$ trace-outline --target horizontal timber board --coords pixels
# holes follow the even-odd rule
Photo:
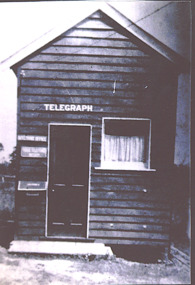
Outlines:
[[[47,137],[45,136],[36,135],[36,134],[33,136],[27,136],[24,134],[19,134],[18,132],[18,146],[26,146],[43,147],[47,147],[48,145],[47,141]],[[19,125],[23,126],[24,125],[23,123],[25,122],[21,121],[20,120],[18,127]],[[38,126],[44,130],[45,128],[45,126],[40,126],[42,125]]]
[[[47,160],[44,158],[37,158],[39,159],[34,158],[30,159],[26,158],[21,158],[20,161],[20,166],[46,166],[47,164]]]
[[[135,178],[132,176],[128,183],[128,181],[123,183],[122,178],[121,178],[119,182],[115,183],[111,182],[109,183],[98,181],[100,182],[96,183],[95,180],[91,179],[91,185],[90,190],[93,191],[111,191],[109,192],[117,191],[121,191],[121,192],[125,191],[129,191],[137,193],[142,192],[149,192],[152,194],[148,196],[149,197],[153,195],[150,191],[146,190],[149,189],[153,189],[152,192],[155,193],[154,195],[159,196],[157,195],[161,196],[161,194],[158,194],[160,192],[160,188],[156,190],[152,186],[152,182],[148,180],[149,181],[143,181],[145,180],[141,178],[139,179]],[[162,195],[168,195],[169,197],[169,190],[165,185],[164,188],[162,186]],[[134,170],[123,170],[124,174],[126,172],[134,172]],[[141,185],[140,189],[134,190],[137,185]],[[143,198],[142,194],[140,194]],[[148,197],[147,196],[146,194],[145,197]]]
[[[90,210],[90,214],[101,215],[111,215],[116,216],[114,215],[127,216],[142,216],[155,217],[159,217],[166,218],[170,217],[170,213],[167,211],[160,210],[162,211],[156,210],[148,210],[132,209],[114,208],[99,208],[91,207]]]
[[[114,44],[115,45],[110,45],[112,44],[111,40],[108,45],[102,44],[103,42],[99,43],[101,42],[98,40],[93,40],[93,44],[86,44],[83,37],[82,44],[78,44],[76,41],[73,45],[73,42],[69,43],[71,44],[66,44],[60,43],[60,41],[54,43],[48,48],[57,49],[62,50],[62,54],[64,50],[69,50],[70,48],[71,53],[68,54],[76,54],[78,53],[74,51],[76,50],[80,51],[82,49],[91,49],[96,51],[100,49],[112,50],[116,51],[117,50],[125,50],[128,52],[128,51],[133,50],[140,51],[140,50],[137,45],[129,44],[122,45],[122,44],[118,46]],[[127,56],[131,56],[128,53],[127,53]],[[44,54],[45,50],[45,48],[43,51]],[[89,43],[89,39],[87,39],[88,41]],[[52,54],[53,54],[52,50],[51,53]],[[122,55],[123,56],[124,56],[123,52]],[[144,56],[146,55],[144,52]],[[143,56],[143,54],[140,55]],[[91,41],[92,43],[92,38]]]
[[[140,175],[141,176],[134,176],[133,172],[135,172],[136,171],[124,169],[126,170],[121,170],[119,171],[123,171],[124,175],[121,174],[119,177],[116,172],[116,176],[112,176],[108,177],[108,179],[106,182],[105,177],[107,175],[100,177],[92,177],[91,180],[91,185],[92,185],[91,189],[94,190],[100,191],[106,189],[111,191],[117,189],[122,190],[120,191],[131,189],[129,190],[133,190],[133,187],[137,185],[141,185],[141,187],[144,186],[141,191],[146,190],[153,185],[151,179]],[[107,172],[109,176],[109,169]],[[125,187],[129,185],[129,188]],[[114,184],[118,184],[118,186],[116,185]],[[112,171],[111,169],[110,172]]]
[[[169,235],[168,234],[156,233],[133,232],[119,231],[97,230],[90,230],[89,233],[89,237],[92,238],[100,237],[101,238],[107,237],[108,238],[129,238],[136,238],[151,239],[167,240],[169,239]]]
[[[30,195],[25,197],[19,197],[18,195],[17,206],[19,212],[37,211],[35,210],[42,211],[43,214],[45,212],[46,204],[46,198],[41,198],[38,196],[30,196],[33,195],[31,194],[36,195],[40,193],[35,193],[34,189],[33,192],[29,193],[28,194],[27,190],[23,190],[27,193],[24,193]],[[22,190],[18,191],[21,192],[22,192]]]
[[[25,228],[23,227],[38,228],[45,228],[45,222],[43,221],[18,221],[18,227]]]
[[[25,189],[23,193],[21,189],[17,194],[18,199],[17,204],[18,210],[25,211],[29,212],[28,211],[28,209],[32,210],[37,208],[38,210],[40,209],[43,211],[45,211],[46,201],[45,193],[42,193],[45,195],[41,197],[42,192],[44,192],[45,191],[41,191],[41,194],[39,191],[33,190],[33,194],[31,191],[29,192],[26,190]],[[20,195],[18,194],[22,194],[23,195]]]
[[[127,39],[115,39],[103,38],[105,39],[98,38],[98,39],[82,37],[72,37],[68,36],[70,37],[66,37],[59,39],[52,44],[52,45],[71,46],[95,46],[102,47],[121,48],[136,48],[138,49],[137,45],[136,45]]]
[[[114,30],[110,30],[92,29],[88,29],[76,28],[78,29],[74,29],[67,33],[68,36],[73,37],[79,37],[102,38],[116,38],[121,39],[119,38],[127,39],[126,37],[119,33],[118,33]]]
[[[95,177],[91,178],[91,182],[96,184],[96,186],[98,182],[99,183],[107,185],[109,184],[112,185],[116,183],[121,184],[134,184],[138,183],[139,184],[141,183],[147,185],[152,183],[150,177],[138,176],[137,177],[132,175],[132,176],[126,174],[122,175],[122,173],[120,176],[116,174],[116,175],[106,177],[106,175],[104,176]],[[145,181],[143,180],[148,179]],[[109,174],[109,169],[108,172]]]
[[[55,96],[55,98],[51,96],[47,96],[31,95],[32,96],[26,95],[21,95],[20,98],[20,102],[23,103],[33,103],[31,104],[38,103],[49,103],[51,104],[55,102],[55,104],[83,104],[83,102],[93,105],[94,101],[94,98],[86,97],[73,96],[75,97],[64,95],[66,96]],[[107,104],[112,105],[130,105],[136,104],[138,99],[130,98],[131,99],[116,98],[112,99],[109,97],[105,97],[101,98],[101,97],[95,99],[95,103],[99,105],[103,105]]]
[[[98,207],[117,208],[128,208],[137,209],[141,209],[164,210],[168,210],[169,208],[168,204],[164,204],[157,202],[141,201],[132,201],[128,200],[124,201],[116,200],[108,199],[110,200],[97,200],[91,199],[90,204],[91,207]]]
[[[31,135],[46,135],[44,136],[48,135],[48,126],[47,126],[49,122],[48,121],[45,127],[41,126],[42,127],[30,127],[33,126],[32,118],[31,120],[30,118],[31,122],[29,126],[28,122],[25,126],[21,125],[21,127],[19,124],[18,129],[18,133],[24,135],[22,134]],[[20,122],[21,124],[21,121]]]
[[[91,185],[90,189],[92,194],[93,193],[97,191],[97,192],[108,191],[110,192],[117,191],[122,194],[127,192],[130,195],[134,195],[134,193],[138,193],[137,195],[143,196],[142,192],[145,192],[142,190],[146,189],[148,191],[150,191],[151,187],[149,188],[150,185],[146,184],[145,185],[145,181],[140,182],[140,180],[131,179],[131,182],[128,182],[127,185],[109,184],[101,184],[96,185],[95,183]],[[140,191],[140,195],[139,193]],[[146,187],[147,185],[147,188]]]
[[[24,212],[20,213],[22,212],[18,212],[17,215],[18,220],[23,221],[45,221],[45,213],[39,214]]]
[[[142,56],[128,57],[127,56],[115,57],[111,55],[110,56],[98,55],[100,56],[86,55],[80,55],[76,54],[68,55],[43,54],[38,54],[29,59],[30,62],[36,62],[63,63],[71,64],[75,63],[84,64],[82,63],[91,64],[98,64],[107,65],[132,66],[150,66],[153,62],[151,58],[151,57]],[[20,67],[24,68],[24,64]]]
[[[109,81],[98,80],[94,79],[90,80],[90,74],[88,79],[79,78],[77,79],[72,79],[70,75],[70,79],[64,79],[34,78],[30,78],[22,79],[21,82],[21,86],[30,86],[28,87],[35,86],[39,87],[56,88],[65,88],[76,89],[80,88],[89,89],[87,88],[94,89],[98,89],[103,90],[108,89],[112,91],[112,93],[117,93],[115,92],[123,90],[128,91],[128,90],[132,91],[143,92],[143,94],[148,93],[143,91],[147,88],[145,88],[149,84],[148,82],[144,80],[136,81],[126,81],[108,80]]]
[[[91,123],[93,126],[93,130],[92,134],[93,138],[98,138],[96,137],[100,138],[101,136],[102,123],[100,124],[97,122],[95,118],[93,120],[89,120],[88,123]],[[42,121],[36,120],[38,121],[33,120],[31,125],[42,127],[42,125],[44,130],[46,125],[47,127],[47,121]],[[29,126],[30,124],[30,120],[28,119],[24,119],[23,121],[22,119],[21,125],[25,125],[25,120]],[[93,146],[95,147],[100,146],[101,148],[101,143],[100,141],[98,142],[94,142]],[[40,142],[40,146],[46,145],[48,143],[44,142]],[[55,122],[58,123],[58,120]],[[43,125],[40,124],[43,122]],[[74,119],[73,122],[74,124]]]
[[[44,119],[51,120],[55,122],[55,120],[61,120],[62,122],[66,122],[66,120],[76,120],[79,122],[80,119],[87,120],[94,120],[94,116],[96,119],[96,123],[99,119],[100,124],[102,120],[102,117],[115,117],[113,116],[121,117],[125,117],[129,118],[134,117],[140,117],[142,112],[140,111],[142,110],[138,110],[131,108],[126,108],[129,110],[125,112],[126,113],[120,112],[121,113],[115,112],[113,107],[113,112],[103,111],[105,112],[95,112],[91,113],[77,112],[70,113],[72,112],[34,112],[30,111],[26,112],[25,111],[20,113],[21,118],[26,118],[38,120],[37,119],[41,120]],[[146,110],[144,115],[147,115]]]
[[[156,171],[143,171],[123,170],[115,170],[109,169],[101,170],[102,171],[98,175],[94,175],[98,173],[93,173],[98,169],[94,169],[91,175],[92,186],[91,190],[105,190],[112,190],[109,187],[107,182],[110,182],[110,186],[111,184],[115,190],[120,190],[120,189],[114,187],[116,186],[112,183],[112,178],[116,179],[119,178],[119,179],[123,177],[127,179],[128,177],[130,180],[126,180],[130,187],[129,190],[134,190],[146,192],[154,191],[157,193],[162,191],[162,193],[166,193],[168,194],[169,189],[165,188],[169,185],[165,181],[170,177],[167,175],[163,176],[162,171],[160,174]],[[94,183],[98,182],[97,187],[93,188],[94,184]],[[105,176],[109,179],[105,181]],[[117,186],[116,187],[121,187],[119,186],[115,185]],[[101,183],[105,182],[105,184]]]
[[[50,119],[46,119],[46,121],[42,120],[43,123],[44,121],[45,127],[41,126],[40,125],[40,121],[32,121],[32,119],[22,119],[21,125],[18,127],[19,133],[19,134],[36,135],[43,135],[47,136],[48,134],[48,123],[50,123]],[[92,120],[88,120],[84,118],[78,118],[80,119],[75,118],[75,119],[68,118],[64,119],[61,118],[55,119],[51,121],[56,123],[63,124],[88,124],[92,125],[93,123],[93,121]],[[94,135],[93,139],[93,143],[97,143],[100,142],[100,138],[96,138]]]
[[[24,70],[30,70],[34,69],[39,70],[59,70],[57,71],[63,70],[64,72],[73,71],[77,72],[81,71],[90,72],[90,71],[95,72],[108,72],[115,73],[113,72],[130,73],[145,73],[147,72],[147,68],[145,67],[125,65],[127,66],[112,66],[108,65],[94,64],[84,64],[86,63],[78,64],[79,63],[72,64],[62,63],[56,62],[58,63],[38,62],[27,62],[22,66]]]
[[[26,86],[30,87],[34,86],[34,88],[39,87],[56,88],[76,89],[80,88],[89,89],[93,89],[100,90],[99,93],[102,90],[110,90],[113,94],[118,92],[119,91],[123,91],[125,92],[129,90],[130,91],[143,92],[146,86],[144,82],[138,84],[131,82],[115,82],[117,81],[111,82],[113,81],[109,82],[104,81],[104,82],[99,81],[95,81],[79,80],[78,81],[74,80],[47,80],[41,79],[43,80],[37,79],[25,79],[27,80],[22,80],[22,86]]]
[[[25,93],[20,95],[20,103],[62,103],[69,102],[71,98],[71,103],[75,103],[79,102],[81,105],[83,102],[87,102],[92,105],[93,105],[95,100],[97,105],[100,105],[106,102],[112,103],[117,102],[121,103],[119,104],[126,103],[131,104],[135,102],[142,102],[150,99],[151,98],[147,95],[149,94],[138,93],[138,95],[134,94],[134,96],[128,96],[130,97],[124,96],[118,96],[117,91],[116,94],[113,99],[113,92],[108,92],[111,93],[103,96],[102,97],[101,90],[99,96],[95,95],[91,96],[90,95],[78,94],[79,93],[75,94],[72,92],[72,94],[55,94],[57,95],[51,94],[31,94]]]
[[[55,122],[55,120],[60,120],[65,123],[67,121],[72,119],[73,121],[77,120],[78,122],[81,120],[88,120],[89,123],[95,119],[101,121],[103,116],[104,117],[124,117],[128,118],[140,116],[141,110],[140,111],[135,108],[126,108],[126,110],[124,110],[124,113],[118,112],[113,107],[113,111],[109,110],[108,111],[109,107],[103,109],[102,112],[94,112],[96,111],[86,113],[84,112],[69,112],[47,111],[48,112],[41,111],[35,111],[33,112],[29,110],[30,111],[22,111],[21,114],[21,118],[28,118],[34,120],[32,119],[46,120]],[[146,112],[145,115],[147,115]]]
[[[79,89],[75,88],[73,89],[57,88],[39,87],[33,88],[35,87],[27,87],[21,86],[20,89],[20,94],[27,94],[46,95],[54,95],[63,96],[65,95],[74,96],[78,95],[83,96],[81,95],[90,96],[95,96],[100,97],[105,96],[109,96],[113,95],[113,87],[112,90],[104,90],[84,89]],[[121,96],[124,98],[135,98],[135,97],[140,95],[141,93],[142,95],[144,91],[140,92],[127,90],[128,91],[120,91],[116,90],[115,96]]]
[[[17,233],[20,235],[36,235],[40,236],[41,234],[41,236],[45,234],[45,229],[43,228],[23,228],[19,227]]]
[[[148,57],[148,55],[142,51],[138,49],[130,48],[121,49],[104,47],[97,47],[93,46],[87,47],[81,47],[77,46],[73,47],[69,47],[59,46],[61,47],[55,46],[51,46],[49,47],[44,49],[41,53],[42,54],[60,54],[65,55],[63,54],[68,54],[93,55],[101,55],[105,56],[109,55],[116,56],[128,56],[126,57],[135,56],[144,56]]]
[[[106,176],[107,177],[110,179],[113,177],[117,178],[118,177],[134,178],[138,178],[150,179],[150,181],[152,181],[151,178],[156,178],[158,177],[156,173],[157,172],[141,171],[137,170],[136,172],[134,171],[129,170],[129,173],[128,171],[124,172],[123,170],[117,169],[119,170],[111,169],[107,169],[103,170],[99,169],[95,169],[95,170],[92,174],[93,179],[98,179],[102,177],[104,180]]]
[[[94,120],[86,121],[84,122],[83,120],[80,122],[93,125],[93,130],[92,135],[93,139],[93,143],[92,147],[93,151],[99,151],[101,148],[101,132],[97,127],[95,124],[95,118]],[[21,127],[30,126],[34,127],[35,133],[37,132],[35,131],[43,130],[43,132],[48,128],[48,124],[47,120],[37,121],[29,119],[23,119],[20,121],[20,125]],[[25,140],[25,145],[34,146],[47,146],[47,144],[46,142],[36,143],[38,142],[26,141]],[[56,120],[55,123],[67,123],[76,124],[80,123],[70,119],[69,122],[67,119],[66,122],[61,122],[60,120]],[[22,140],[19,140],[20,144]],[[99,125],[99,129],[101,126],[102,125]],[[24,143],[24,142],[22,143],[23,145]]]
[[[40,236],[32,235],[24,235],[16,234],[16,235],[15,239],[18,240],[36,240],[36,241],[40,240]]]
[[[36,168],[32,166],[28,165],[30,166],[22,166],[20,167],[20,171],[24,173],[30,173],[28,172],[35,173],[44,173],[46,170],[45,164],[44,166],[36,166]]]
[[[149,240],[132,239],[118,239],[120,238],[112,239],[107,238],[103,237],[105,238],[96,238],[96,242],[112,245],[120,245],[124,244],[125,245],[139,245],[156,246],[168,246],[168,241],[166,240],[153,240],[147,239]]]
[[[28,210],[28,205],[33,206],[31,205],[35,205],[37,207],[42,207],[42,210],[45,207],[46,193],[44,193],[37,191],[33,191],[33,194],[37,196],[30,196],[30,193],[26,192],[28,191],[21,192],[23,191],[19,191],[18,193],[17,191],[17,205],[19,210],[21,206],[26,207],[27,212]]]
[[[130,174],[131,177],[135,177],[152,178],[157,177],[157,176],[156,172],[151,172],[147,171],[145,172],[141,171],[131,172],[129,170],[129,173],[127,172],[122,171],[124,170],[116,170],[106,169],[102,171],[101,169],[95,169],[95,171],[93,173],[93,177],[96,178],[102,177],[104,176],[109,177],[111,178],[112,176],[117,177],[123,176],[125,177],[129,177],[129,175]]]
[[[63,80],[87,80],[104,81],[111,81],[115,80],[121,82],[125,81],[126,82],[143,83],[148,84],[149,82],[149,75],[137,72],[131,73],[131,76],[127,73],[113,71],[113,73],[109,73],[98,71],[89,72],[90,69],[84,72],[82,69],[79,73],[78,69],[74,72],[66,72],[62,71],[50,70],[28,69],[23,69],[24,75],[25,78],[38,79],[50,79],[54,80],[58,79]]]
[[[130,200],[149,201],[158,201],[163,203],[164,202],[168,202],[167,199],[164,194],[159,191],[152,190],[148,190],[144,188],[143,189],[143,190],[138,192],[139,191],[133,192],[135,191],[126,191],[122,189],[122,190],[117,192],[116,190],[115,192],[109,191],[91,191],[90,194],[90,198],[93,199],[101,199],[120,200]],[[145,189],[146,192],[143,191]]]
[[[170,223],[170,222],[169,218],[160,218],[154,217],[136,216],[128,216],[106,215],[93,215],[91,213],[89,219],[90,223],[95,222],[100,222],[119,223],[144,224],[161,225],[169,225]]]
[[[78,24],[74,27],[73,26],[72,30],[84,30],[89,31],[87,30],[91,31],[91,30],[95,32],[96,31],[111,31],[109,30],[113,31],[114,29],[114,27],[111,27],[109,23],[109,26],[107,28],[101,29],[103,28],[93,27],[94,28],[90,27],[81,27],[80,24],[81,26],[84,22],[88,21],[88,19]],[[69,35],[69,31],[71,31],[70,29],[68,32],[68,36]]]
[[[47,179],[47,174],[44,170],[44,173],[26,172],[19,172],[18,177],[19,180],[22,181],[46,181]]]
[[[35,206],[34,204],[30,205],[18,206],[18,212],[21,213],[26,213],[24,212],[31,214],[31,213],[34,214],[44,214],[45,212],[45,205],[41,205],[37,203]]]
[[[26,166],[20,166],[19,172],[20,180],[26,180],[24,179],[20,179],[23,177],[31,177],[31,182],[33,179],[33,175],[35,175],[37,177],[36,180],[39,176],[40,178],[42,177],[46,177],[47,172],[47,168],[46,166],[42,167]]]
[[[118,230],[127,231],[144,232],[163,233],[168,233],[169,231],[169,226],[165,225],[158,225],[144,224],[140,224],[122,223],[118,223],[114,222],[112,223],[94,222],[90,222],[89,225],[89,231],[94,230],[110,230],[114,231],[115,230],[120,231]]]
[[[28,126],[30,127],[34,127],[34,129],[35,133],[40,132],[41,132],[47,135],[48,129],[48,125],[49,121],[46,119],[47,120],[42,120],[36,121],[38,120],[32,120],[27,118],[23,118],[21,122],[20,120],[20,132],[24,131],[28,133],[28,129],[26,129],[24,128]],[[55,119],[55,123],[67,123],[76,124],[80,123],[85,124],[92,124],[93,126],[94,120],[81,120],[83,119],[77,120],[76,118],[74,119],[66,119],[66,121],[62,121],[61,119]],[[95,136],[93,142],[95,143]]]

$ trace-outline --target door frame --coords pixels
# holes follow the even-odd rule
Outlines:
[[[90,124],[82,124],[64,123],[49,123],[48,126],[48,143],[47,162],[47,181],[46,200],[46,210],[45,229],[45,237],[49,238],[53,238],[64,239],[64,238],[71,239],[84,239],[80,237],[79,237],[55,236],[48,236],[48,201],[49,203],[48,197],[49,185],[49,181],[50,155],[50,135],[51,137],[50,130],[51,126],[75,126],[88,127],[90,128],[89,149],[89,165],[88,192],[88,201],[87,214],[86,233],[86,238],[90,237],[89,236],[89,222],[90,202],[90,195],[91,167],[91,159],[92,145],[91,147],[92,141],[92,125]]]

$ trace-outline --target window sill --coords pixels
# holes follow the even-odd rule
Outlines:
[[[110,171],[108,170],[115,171],[130,171],[145,172],[154,172],[157,170],[155,169],[146,169],[148,168],[142,169],[137,169],[123,168],[119,168],[103,167],[94,167],[95,170]]]

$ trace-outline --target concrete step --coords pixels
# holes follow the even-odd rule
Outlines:
[[[54,241],[32,241],[14,240],[16,241],[12,241],[8,250],[9,253],[30,254],[51,254],[58,255],[79,256],[112,256],[113,254],[111,248],[101,243],[88,243],[76,242]]]

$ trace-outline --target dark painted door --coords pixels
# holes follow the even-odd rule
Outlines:
[[[89,164],[90,146],[90,126],[63,125],[50,125],[50,142],[49,165],[49,178],[48,201],[48,235],[51,236],[76,237],[86,237],[87,231],[88,199]]]

